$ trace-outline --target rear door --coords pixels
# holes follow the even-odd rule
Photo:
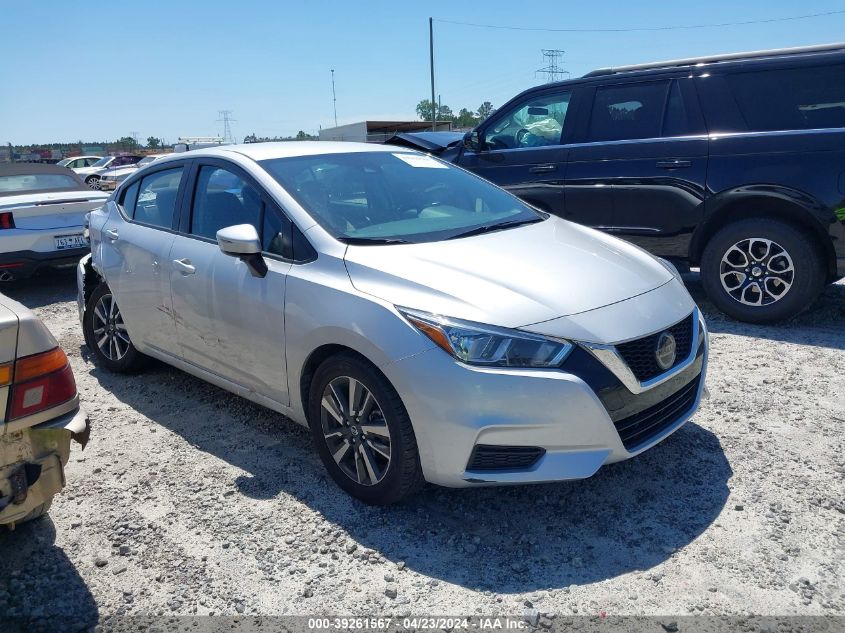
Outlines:
[[[691,233],[702,216],[707,164],[708,142],[690,79],[683,78],[615,83],[596,87],[592,96],[592,104],[580,130],[582,143],[572,147],[567,175],[567,215],[577,221],[589,217],[586,223],[634,242],[659,255],[686,258]]]
[[[566,130],[573,101],[573,89],[569,87],[557,87],[532,93],[497,112],[479,129],[480,147],[478,152],[465,150],[457,161],[459,165],[508,190],[530,203],[553,213],[562,214],[564,207],[563,187],[568,153],[561,143]]]
[[[106,280],[117,301],[130,337],[136,345],[153,347],[163,353],[172,355],[177,346],[170,290],[170,252],[174,237],[174,225],[178,200],[184,194],[187,162],[171,163],[147,174],[122,191],[117,200],[118,213],[112,213],[103,228],[101,259]]]

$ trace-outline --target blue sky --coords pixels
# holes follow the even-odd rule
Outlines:
[[[844,9],[841,0],[794,2],[775,0],[673,2],[604,0],[600,2],[431,1],[427,2],[310,0],[306,2],[239,0],[84,0],[0,0],[3,29],[0,38],[0,143],[42,143],[51,141],[110,140],[136,131],[141,140],[152,134],[173,142],[180,135],[219,135],[218,109],[234,111],[233,135],[239,140],[253,131],[260,136],[285,135],[333,125],[330,68],[336,71],[338,121],[342,123],[366,119],[414,119],[416,103],[429,95],[428,17],[445,20],[539,28],[635,28],[760,20]],[[487,99],[497,106],[521,90],[544,81],[534,70],[544,65],[540,48],[566,49],[565,66],[575,77],[597,67],[721,52],[833,42],[845,39],[845,14],[792,21],[716,28],[610,33],[557,33],[485,29],[435,22],[437,90],[445,105],[475,109]]]

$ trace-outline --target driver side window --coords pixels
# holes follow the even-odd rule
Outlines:
[[[484,132],[484,144],[488,150],[512,149],[553,145],[559,144],[572,93],[568,91],[539,95],[517,105],[497,118]]]

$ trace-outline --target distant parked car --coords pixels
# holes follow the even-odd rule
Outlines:
[[[3,402],[2,447],[0,454],[0,525],[13,526],[39,517],[48,512],[54,495],[65,486],[64,468],[68,460],[72,438],[84,448],[88,440],[89,428],[86,414],[80,407],[74,376],[65,354],[49,331],[28,308],[0,294],[0,398]]]
[[[88,242],[84,232],[84,217],[86,213],[101,206],[109,196],[89,189],[76,174],[64,167],[46,164],[0,163],[0,281],[10,281],[27,277],[40,268],[73,265],[88,251]]]
[[[712,301],[727,314],[739,320],[760,323],[788,319],[811,304],[827,284],[845,275],[845,44],[706,57],[598,70],[578,79],[535,87],[512,99],[466,136],[463,144],[430,134],[414,145],[468,169],[513,192],[537,208],[627,239],[662,257],[700,268],[703,285]],[[411,144],[415,134],[403,134],[399,144]]]
[[[423,153],[381,145],[322,142],[288,142],[227,146],[165,157],[127,178],[101,209],[90,214],[91,253],[77,267],[78,305],[86,344],[101,368],[121,372],[137,370],[149,355],[310,426],[316,450],[339,487],[371,504],[397,502],[425,481],[453,487],[543,482],[590,477],[604,464],[629,459],[659,443],[684,424],[696,410],[706,387],[707,333],[703,318],[672,265],[620,240],[540,212],[482,179]]]
[[[100,176],[98,184],[100,189],[104,191],[112,190],[127,177],[139,169],[144,167],[152,163],[157,159],[171,155],[170,154],[160,154],[148,155],[135,164],[117,168],[109,171]]]
[[[91,189],[99,189],[99,179],[103,175],[125,166],[134,165],[144,158],[144,156],[138,155],[125,155],[121,156],[108,156],[100,159],[89,167],[78,168],[74,170]]]
[[[72,169],[79,169],[92,166],[103,157],[97,156],[81,156],[77,157],[73,157],[62,159],[55,164]]]

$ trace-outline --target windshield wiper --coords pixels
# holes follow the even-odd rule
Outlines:
[[[362,237],[342,236],[335,238],[344,243],[351,245],[375,245],[398,244],[406,244],[411,243],[406,240],[394,238]]]
[[[522,225],[531,224],[542,221],[545,218],[533,218],[529,219],[526,219],[494,224],[482,225],[449,237],[448,239],[454,239],[472,236],[495,231],[511,228]]]

